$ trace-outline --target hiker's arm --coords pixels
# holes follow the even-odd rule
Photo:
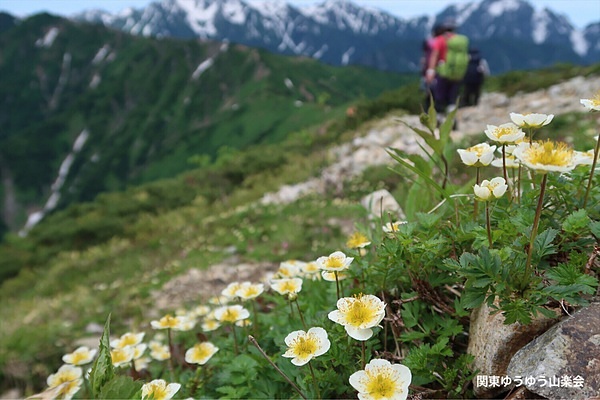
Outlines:
[[[439,50],[435,48],[434,48],[431,53],[429,61],[427,66],[426,75],[425,79],[428,84],[432,82],[435,77],[435,69],[437,62],[439,54]]]

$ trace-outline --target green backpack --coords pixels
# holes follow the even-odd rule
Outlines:
[[[466,36],[459,34],[455,34],[448,39],[447,40],[447,50],[446,61],[437,66],[437,71],[439,75],[449,80],[458,81],[462,80],[467,70],[469,59],[468,49],[469,45],[469,40]]]

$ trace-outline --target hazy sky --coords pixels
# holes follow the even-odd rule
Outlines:
[[[42,11],[47,11],[51,13],[66,16],[91,8],[103,9],[112,12],[117,12],[128,7],[140,8],[152,2],[152,0],[0,0],[0,9],[21,17]],[[394,15],[405,18],[426,15],[431,15],[441,11],[450,4],[470,2],[474,0],[353,0],[355,3],[385,10]],[[570,21],[577,27],[581,28],[592,22],[600,22],[600,0],[528,0],[537,10],[547,7],[556,12],[567,15]],[[324,0],[291,0],[286,2],[298,5],[303,5],[319,3]],[[284,0],[272,0],[276,1],[286,1]]]

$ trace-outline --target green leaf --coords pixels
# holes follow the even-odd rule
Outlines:
[[[600,238],[600,221],[591,221],[589,227],[590,228],[592,235],[598,239]]]
[[[129,399],[134,398],[134,395],[142,388],[142,383],[134,381],[131,377],[121,376],[117,376],[106,383],[102,388],[100,392],[99,398],[104,399]]]
[[[112,380],[115,374],[111,356],[109,343],[110,339],[110,321],[111,315],[109,314],[105,324],[99,347],[99,354],[93,365],[90,375],[89,381],[91,386],[92,394],[94,398],[101,398],[100,394],[104,385],[111,380]]]
[[[441,124],[439,129],[440,135],[439,143],[441,150],[445,149],[450,137],[450,133],[452,130],[454,123],[456,114],[458,110],[458,105],[454,110],[447,114],[446,118],[442,124]]]
[[[466,309],[471,309],[479,307],[485,301],[487,293],[487,289],[475,289],[475,288],[467,291],[462,295],[461,300],[461,306]]]
[[[584,233],[590,222],[590,218],[589,218],[585,209],[581,209],[574,212],[567,216],[563,222],[562,228],[565,232],[580,235]]]
[[[558,230],[549,228],[536,236],[534,244],[534,249],[539,260],[548,255],[555,254],[556,250],[552,243],[558,233]]]

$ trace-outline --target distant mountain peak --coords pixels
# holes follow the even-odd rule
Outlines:
[[[135,34],[163,37],[197,38],[238,43],[254,47],[261,47],[276,53],[307,56],[335,65],[359,64],[384,70],[409,71],[417,69],[421,41],[428,35],[434,22],[450,17],[458,22],[460,32],[466,34],[496,65],[494,73],[516,68],[537,68],[559,62],[589,63],[600,60],[600,55],[596,45],[600,40],[600,35],[591,25],[584,30],[575,29],[566,16],[556,13],[549,8],[537,9],[527,0],[484,0],[450,5],[437,15],[403,19],[372,7],[359,6],[350,0],[328,0],[301,7],[292,6],[283,0],[164,0],[150,4],[142,10],[129,9],[113,15],[102,12],[83,12],[76,19],[99,23]],[[515,52],[529,57],[513,58]]]

